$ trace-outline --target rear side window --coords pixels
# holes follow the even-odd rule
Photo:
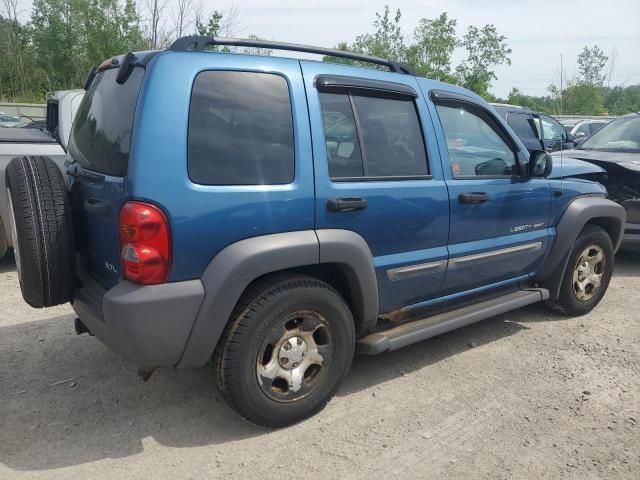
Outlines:
[[[259,185],[292,183],[294,176],[294,139],[292,113],[287,81],[282,76],[264,73],[220,71],[207,71],[199,74],[194,83],[190,104],[188,138],[188,172],[192,181],[199,184],[216,185]]]
[[[325,134],[325,140],[330,177],[333,179],[403,177],[428,176],[428,169],[425,148],[418,116],[412,99],[355,95],[350,93],[330,93],[322,92],[320,98]]]
[[[144,73],[143,68],[134,68],[130,76],[122,86],[116,83],[117,68],[98,73],[80,104],[73,125],[70,147],[75,159],[86,168],[109,175],[118,176],[126,176],[127,170],[135,111]]]

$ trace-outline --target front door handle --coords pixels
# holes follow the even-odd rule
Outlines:
[[[459,201],[462,203],[473,204],[477,204],[485,202],[489,200],[489,196],[484,192],[467,192],[459,194]]]
[[[327,209],[332,212],[349,212],[359,210],[363,210],[367,208],[367,203],[366,199],[358,197],[350,197],[346,198],[332,198],[327,201]]]

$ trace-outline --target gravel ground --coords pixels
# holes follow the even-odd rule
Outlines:
[[[568,319],[552,315],[539,305],[506,314],[390,354],[357,358],[345,385],[326,409],[314,418],[290,428],[271,431],[249,425],[237,417],[216,394],[209,368],[196,371],[159,370],[145,385],[135,371],[92,337],[75,335],[69,306],[34,311],[21,300],[12,258],[0,259],[0,478],[33,478],[96,479],[149,478],[370,479],[391,475],[401,478],[513,478],[640,479],[640,266],[640,256],[619,256],[615,276],[603,302],[587,317]]]

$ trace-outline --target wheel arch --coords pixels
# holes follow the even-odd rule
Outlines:
[[[586,225],[596,225],[605,230],[610,236],[614,249],[614,254],[618,249],[622,240],[626,218],[626,212],[622,206],[603,197],[589,196],[581,196],[571,201],[563,214],[556,227],[556,238],[546,257],[542,268],[536,275],[535,280],[541,283],[545,288],[549,289],[551,299],[558,299],[562,281],[566,270],[569,254],[576,240]]]
[[[342,230],[309,230],[261,236],[243,240],[230,245],[217,254],[208,265],[201,278],[205,291],[205,297],[198,313],[178,366],[183,367],[200,367],[209,360],[238,301],[250,286],[270,275],[296,272],[313,276],[327,282],[342,294],[352,310],[358,333],[365,332],[376,323],[378,312],[378,290],[371,252],[363,238],[354,232]]]

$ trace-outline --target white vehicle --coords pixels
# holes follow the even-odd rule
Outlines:
[[[20,125],[23,127],[0,128],[0,258],[13,244],[10,231],[8,199],[5,182],[5,170],[7,165],[12,158],[24,155],[47,156],[54,160],[63,172],[67,145],[74,117],[84,95],[85,90],[69,90],[49,93],[47,100],[47,115],[46,122],[41,125],[36,125],[32,128],[28,125]]]
[[[586,137],[590,135],[611,121],[611,119],[589,119],[587,120],[582,120],[576,123],[573,127],[570,132],[576,139],[580,139]]]

